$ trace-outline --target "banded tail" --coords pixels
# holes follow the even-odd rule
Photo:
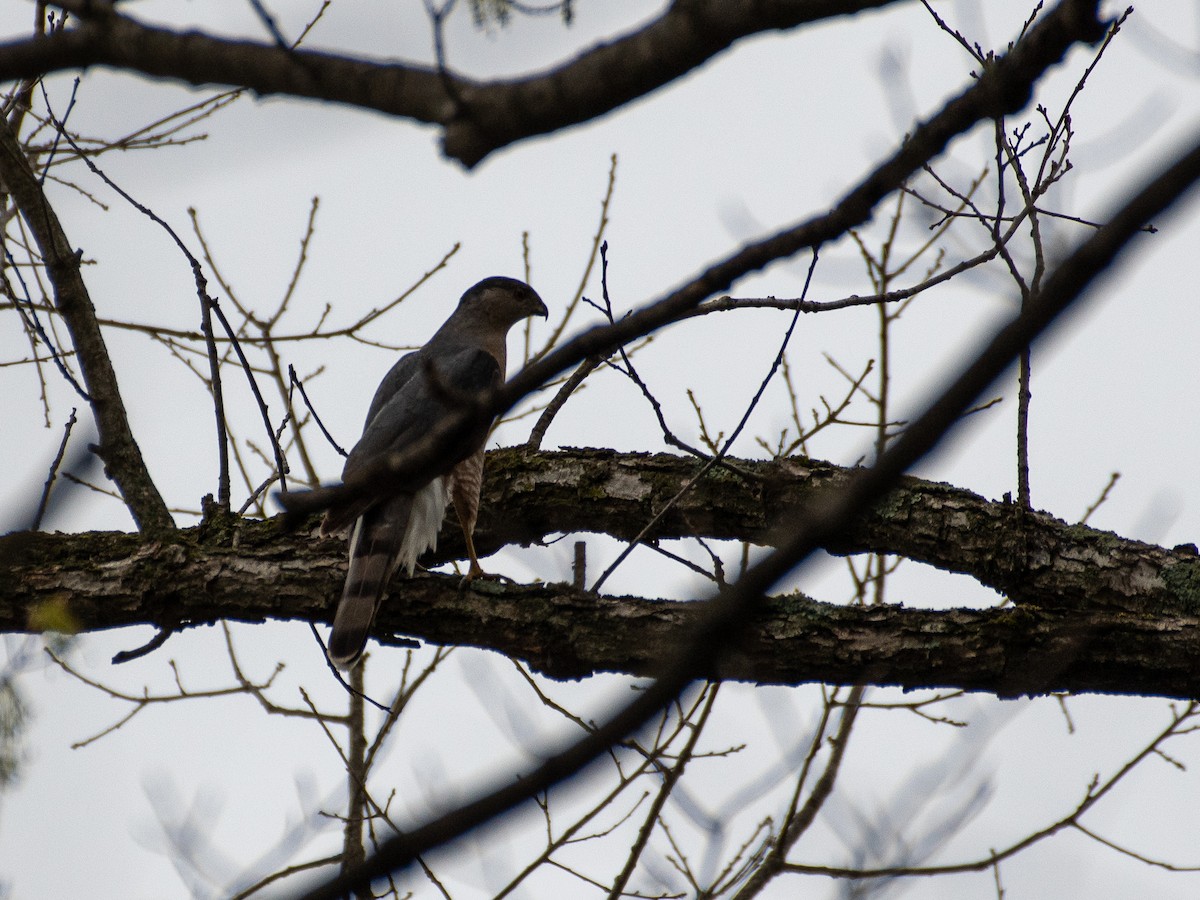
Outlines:
[[[435,547],[447,503],[447,491],[444,478],[438,477],[415,494],[401,494],[369,509],[356,521],[351,536],[348,574],[329,638],[328,651],[331,661],[340,668],[347,669],[353,666],[362,654],[381,600],[389,582],[398,568],[403,567],[411,575],[421,554]]]

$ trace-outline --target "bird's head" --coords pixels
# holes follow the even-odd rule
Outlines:
[[[479,317],[505,330],[517,322],[530,316],[548,317],[547,307],[535,290],[523,281],[505,276],[492,276],[477,283],[464,293],[459,303],[458,311]]]

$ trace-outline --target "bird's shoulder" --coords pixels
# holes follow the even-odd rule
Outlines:
[[[501,384],[503,377],[498,361],[490,354],[476,346],[445,346],[431,353],[428,346],[401,359],[387,375],[377,391],[362,436],[348,458],[344,476],[381,452],[398,449],[432,429],[440,419],[460,403]]]
[[[423,369],[421,361],[423,348],[404,354],[384,376],[377,388],[368,411],[364,427],[368,427],[379,411]]]
[[[384,408],[400,400],[399,405],[406,406],[423,401],[439,391],[437,382],[456,391],[479,391],[496,385],[498,379],[503,377],[502,365],[489,350],[474,343],[450,340],[430,343],[401,357],[386,374],[380,383],[370,405],[364,426],[365,431]]]
[[[490,349],[470,341],[458,342],[448,341],[439,345],[427,344],[420,366],[426,379],[439,379],[457,392],[476,392],[495,386],[503,377],[503,364]]]

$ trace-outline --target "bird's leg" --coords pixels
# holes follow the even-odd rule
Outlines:
[[[483,570],[478,560],[473,541],[473,527],[468,528],[464,522],[463,531],[467,551],[469,559],[469,569],[466,576],[467,580],[472,580],[476,578],[490,578],[491,576]]]
[[[491,577],[479,563],[479,558],[475,553],[475,511],[470,508],[470,504],[463,496],[463,491],[456,483],[451,493],[455,501],[454,508],[458,515],[458,523],[462,528],[462,537],[467,546],[467,557],[470,561],[470,567],[467,571],[467,581],[471,581],[475,578],[486,578]]]
[[[479,562],[473,539],[475,516],[468,516],[465,521],[460,519],[465,544],[469,561],[468,571],[462,580],[464,586],[475,580],[480,579],[495,581],[513,582],[504,575],[490,573],[484,570]]]
[[[484,571],[479,562],[473,538],[479,507],[479,495],[483,471],[483,448],[457,465],[452,474],[450,488],[451,496],[463,534],[469,562],[469,568],[464,581],[469,582],[476,579],[494,579],[503,577],[492,575]]]

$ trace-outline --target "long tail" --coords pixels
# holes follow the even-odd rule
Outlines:
[[[363,650],[385,589],[396,569],[402,565],[411,575],[418,557],[427,549],[435,547],[446,504],[446,489],[443,479],[439,478],[414,495],[399,495],[371,508],[356,521],[350,539],[349,565],[345,584],[329,637],[328,650],[331,661],[340,668],[350,668],[356,663]]]

